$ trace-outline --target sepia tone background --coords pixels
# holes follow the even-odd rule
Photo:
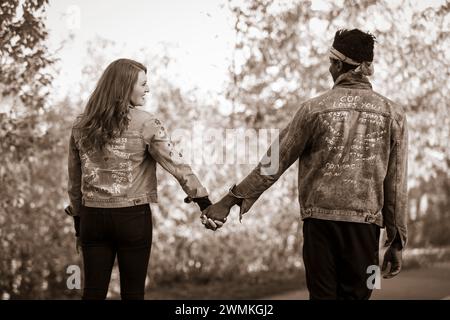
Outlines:
[[[382,282],[374,297],[383,299],[440,299],[450,296],[450,152],[449,145],[450,1],[377,0],[296,1],[254,0],[230,1],[90,1],[2,0],[0,8],[0,299],[77,299],[82,291],[67,289],[68,265],[82,266],[81,256],[76,253],[72,221],[62,210],[68,202],[66,163],[68,140],[72,121],[82,110],[101,73],[110,62],[121,57],[136,59],[148,67],[150,94],[146,109],[157,114],[172,131],[194,127],[280,129],[289,121],[300,103],[332,86],[327,53],[336,29],[356,27],[376,35],[375,73],[371,80],[375,90],[405,107],[409,124],[409,244],[405,254],[404,271],[396,278]],[[196,206],[183,203],[184,194],[174,178],[159,168],[159,204],[152,206],[154,227],[153,244],[147,284],[147,299],[210,298],[248,298],[307,299],[301,255],[302,237],[298,204],[296,165],[293,165],[272,188],[265,193],[240,224],[235,207],[226,225],[216,233],[203,229]],[[230,186],[244,177],[254,165],[237,162],[225,164],[192,163],[192,167],[210,192],[212,201],[220,199]],[[119,291],[118,273],[115,268],[108,297],[117,299]],[[202,146],[194,143],[191,148],[200,154]]]

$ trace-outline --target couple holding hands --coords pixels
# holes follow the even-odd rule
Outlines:
[[[374,91],[368,77],[373,74],[373,53],[375,36],[357,29],[349,30],[343,29],[336,32],[329,54],[329,70],[334,82],[332,89],[299,105],[298,110],[265,155],[264,162],[277,169],[268,173],[261,161],[239,184],[233,186],[225,196],[215,204],[210,203],[207,192],[181,153],[176,150],[164,125],[160,118],[139,108],[145,104],[145,97],[149,90],[146,67],[140,63],[129,59],[120,59],[113,62],[104,71],[88,101],[84,111],[74,122],[70,137],[68,161],[70,206],[65,211],[74,218],[77,241],[82,248],[84,276],[83,299],[106,299],[112,269],[117,256],[122,299],[143,299],[152,239],[152,221],[149,203],[157,203],[157,188],[156,165],[160,165],[177,179],[187,196],[185,202],[196,202],[202,211],[201,222],[209,229],[215,230],[223,226],[232,207],[238,204],[241,217],[249,210],[263,192],[272,186],[295,161],[299,163],[298,185],[301,216],[303,223],[303,255],[307,285],[311,299],[369,299],[373,288],[368,283],[367,268],[379,265],[379,250],[380,228],[386,228],[386,250],[382,267],[385,279],[396,275],[401,271],[402,253],[407,241],[406,217],[407,199],[406,177],[407,173],[407,133],[406,116],[401,107]],[[270,164],[275,153],[277,164]]]

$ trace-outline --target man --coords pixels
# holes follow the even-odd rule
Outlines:
[[[402,252],[407,240],[406,218],[407,198],[407,126],[405,114],[401,107],[374,91],[367,77],[373,74],[373,52],[375,37],[356,29],[337,31],[330,52],[330,72],[334,81],[334,87],[324,94],[302,103],[291,122],[279,134],[279,146],[273,144],[268,151],[268,156],[279,148],[279,171],[265,176],[262,162],[239,184],[232,187],[229,193],[217,203],[203,211],[203,222],[207,228],[215,229],[221,227],[213,220],[225,222],[232,206],[239,203],[241,215],[247,212],[263,192],[271,186],[294,161],[299,160],[298,187],[304,238],[303,253],[307,284],[311,299],[369,299],[372,291],[368,279],[370,275],[367,271],[379,264],[378,257],[380,228],[386,227],[387,240],[385,244],[388,248],[384,257],[383,268],[385,278],[393,277],[401,271]]]

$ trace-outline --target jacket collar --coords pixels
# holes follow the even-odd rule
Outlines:
[[[339,87],[347,88],[362,89],[372,89],[372,86],[367,77],[360,74],[356,73],[352,70],[339,76],[336,80],[334,84],[333,89]]]

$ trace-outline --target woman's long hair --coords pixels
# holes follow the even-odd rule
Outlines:
[[[140,71],[148,72],[146,67],[140,63],[129,59],[118,59],[110,64],[103,73],[89,99],[83,114],[80,117],[76,125],[81,131],[81,146],[87,150],[93,148],[97,150],[102,150],[105,145],[115,138],[121,135],[128,126],[130,120],[128,116],[129,112],[131,94],[138,77]]]

